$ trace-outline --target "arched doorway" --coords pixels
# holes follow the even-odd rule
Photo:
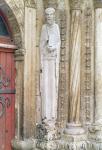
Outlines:
[[[11,31],[6,18],[2,12],[0,10],[0,150],[11,150],[11,140],[13,139],[14,135],[14,131],[15,129],[14,124],[15,120],[14,116],[15,112],[15,67],[14,56],[14,52],[15,46],[12,41],[12,36]]]

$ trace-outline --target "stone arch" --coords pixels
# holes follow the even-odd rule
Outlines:
[[[6,0],[1,0],[0,3],[0,8],[1,10],[7,18],[10,26],[12,30],[12,34],[14,42],[17,46],[18,48],[22,48],[23,44],[23,39],[22,41],[23,33],[23,20],[22,18],[23,16],[21,12],[17,6],[15,2],[14,3],[10,1]],[[18,10],[18,14],[17,12]]]

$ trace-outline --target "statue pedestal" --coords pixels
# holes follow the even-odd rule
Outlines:
[[[37,139],[48,141],[56,140],[57,138],[57,131],[58,133],[57,129],[56,122],[55,120],[50,120],[44,119],[41,124],[38,124],[37,127]]]
[[[70,124],[67,124],[67,128],[64,130],[63,139],[62,139],[65,146],[64,147],[65,149],[76,150],[82,150],[80,149],[84,150],[87,150],[87,143],[86,142],[87,138],[84,130],[81,126],[80,124],[76,124],[72,123],[73,124],[68,123]]]
[[[54,150],[58,149],[58,145],[56,141],[57,141],[58,137],[58,129],[56,125],[56,121],[54,120],[50,120],[44,119],[42,122],[42,124],[38,124],[37,127],[37,138],[36,147],[39,149],[46,150],[44,149],[49,150]]]

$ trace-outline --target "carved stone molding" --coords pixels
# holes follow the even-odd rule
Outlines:
[[[85,93],[86,97],[85,95],[86,109],[86,121],[89,122],[90,122],[91,118],[91,112],[90,108],[92,107],[90,107],[91,103],[92,87],[92,83],[91,85],[92,79],[92,58],[91,60],[92,56],[92,52],[91,49],[92,51],[91,42],[92,42],[91,39],[92,33],[91,35],[92,29],[92,11],[89,7],[88,9],[87,7],[85,16],[86,18],[86,37],[85,35],[86,39],[86,46],[85,61]]]
[[[60,24],[61,38],[61,45],[60,60],[60,68],[59,83],[59,92],[58,107],[58,118],[59,126],[62,127],[63,127],[64,121],[65,123],[66,114],[65,110],[66,102],[65,103],[66,97],[66,85],[65,87],[66,83],[66,59],[65,61],[66,55],[66,44],[65,46],[66,42],[66,16],[65,12],[61,12],[60,16],[61,20]]]
[[[93,122],[94,110],[94,106],[93,108],[94,102],[94,30],[93,32],[94,28],[93,16],[94,16],[92,8],[87,6],[84,10],[83,13],[82,17],[82,21],[84,22],[82,25],[82,45],[81,62],[81,69],[82,67],[81,76],[81,84],[82,82],[81,91],[81,121],[86,124],[89,124]]]
[[[25,50],[23,49],[19,49],[15,51],[15,61],[20,61],[24,60]]]
[[[91,37],[90,38],[91,25],[90,25],[91,23],[92,13],[90,8],[87,8],[85,16],[86,18],[86,36],[85,34],[86,40],[86,46],[85,61],[85,95],[86,109],[86,121],[89,122],[90,122],[90,100],[91,96],[90,98],[91,94],[91,47],[90,43],[91,45],[90,41]]]
[[[47,142],[43,141],[38,142],[37,140],[36,145],[36,146],[38,149],[39,150],[80,150],[78,149],[83,150],[87,150],[87,146],[86,143],[80,140],[81,138],[80,136],[80,139],[79,139],[75,142],[74,143],[70,141],[69,144],[67,140],[68,139],[61,141],[63,140],[51,141]],[[77,137],[76,138],[77,140]]]
[[[70,0],[70,3],[71,9],[81,9],[81,6],[82,0]]]

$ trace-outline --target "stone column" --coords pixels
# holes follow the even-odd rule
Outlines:
[[[24,71],[24,49],[18,49],[20,50],[16,50],[15,54],[16,68],[16,90],[15,103],[16,119],[16,138],[20,140],[23,138],[23,87],[24,81],[23,83]]]
[[[24,62],[24,137],[27,138],[33,137],[35,133],[36,121],[36,111],[35,90],[35,73],[36,61],[35,63],[36,57],[36,12],[35,8],[31,7],[28,5],[29,6],[25,6],[25,48],[26,52]]]
[[[12,140],[12,146],[14,150],[23,150],[23,149],[25,150],[26,144],[28,145],[32,143],[31,142],[29,143],[28,141],[24,142],[23,138],[24,134],[23,131],[24,133],[23,126],[23,121],[24,117],[23,119],[24,116],[23,111],[24,95],[24,55],[25,51],[22,47],[22,49],[19,49],[15,51],[15,57],[16,73],[16,79],[15,83],[16,87],[15,104],[15,126],[16,124],[15,133],[15,139]]]
[[[27,1],[25,0],[25,8],[24,33],[24,44],[25,50],[24,61],[20,61],[15,65],[18,67],[17,78],[17,95],[16,93],[17,99],[17,119],[18,117],[17,124],[17,136],[16,140],[14,140],[12,144],[15,150],[30,150],[35,149],[35,141],[34,141],[36,125],[36,104],[35,95],[36,97],[35,90],[35,73],[36,61],[35,63],[36,57],[36,10],[34,6],[36,6],[31,2],[33,1]]]
[[[86,141],[86,136],[84,130],[81,125],[80,120],[80,83],[81,85],[80,80],[81,62],[80,59],[81,61],[81,3],[79,0],[77,3],[73,0],[71,4],[71,21],[70,44],[70,86],[69,109],[69,117],[67,127],[64,131],[64,142],[66,142],[70,149],[82,149],[80,148],[86,149],[86,144],[85,139]]]
[[[102,149],[102,8],[97,8],[95,11],[95,107],[96,105],[95,110],[95,121],[91,127],[90,129],[89,127],[89,139],[91,140],[90,149],[92,149],[92,146],[95,150]]]

